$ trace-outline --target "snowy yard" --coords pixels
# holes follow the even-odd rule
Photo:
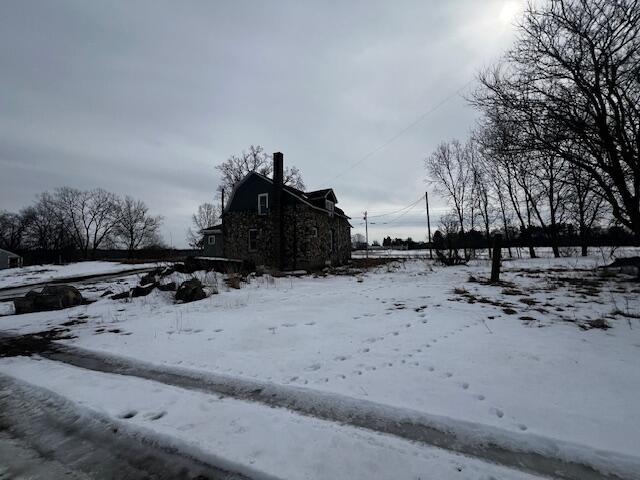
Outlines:
[[[420,258],[394,262],[360,274],[293,278],[254,277],[239,290],[228,289],[218,277],[220,293],[202,301],[180,305],[174,304],[170,293],[154,291],[150,296],[120,302],[99,297],[102,289],[118,290],[139,280],[137,276],[87,287],[82,294],[99,300],[90,305],[62,311],[0,317],[0,331],[21,334],[63,326],[71,337],[61,342],[89,350],[164,366],[332,394],[431,416],[454,430],[460,421],[478,431],[494,431],[520,446],[535,449],[545,442],[556,442],[565,457],[588,457],[599,468],[635,478],[640,460],[640,412],[636,406],[640,383],[640,286],[623,275],[609,275],[595,267],[604,263],[602,256],[504,261],[502,286],[487,285],[489,262],[480,259],[464,267],[440,267]],[[86,370],[37,357],[0,358],[0,372],[53,392],[149,434],[167,436],[187,450],[223,458],[253,476],[270,475],[280,478],[369,478],[377,471],[381,478],[420,478],[420,472],[437,472],[433,478],[490,478],[532,478],[524,474],[410,441],[242,401],[184,390],[152,381]]]
[[[82,276],[108,274],[137,270],[147,267],[153,267],[157,264],[125,264],[117,262],[97,261],[88,261],[84,262],[72,263],[64,265],[37,265],[25,267],[0,270],[0,288],[6,288],[23,286],[42,283],[50,281]]]

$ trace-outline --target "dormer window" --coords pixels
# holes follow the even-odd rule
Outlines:
[[[327,199],[326,201],[325,199],[325,209],[329,211],[330,215],[333,216],[334,211],[334,207],[335,205],[333,201]]]
[[[263,193],[258,195],[258,214],[261,215],[266,215],[268,214],[269,204],[269,194],[267,193]]]

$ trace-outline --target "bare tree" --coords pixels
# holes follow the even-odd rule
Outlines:
[[[114,232],[117,239],[127,250],[129,258],[133,258],[133,252],[139,248],[152,246],[161,243],[159,231],[162,221],[162,216],[151,216],[145,203],[140,200],[136,200],[129,196],[126,196],[120,205],[118,219]]]
[[[462,237],[464,237],[465,228],[466,210],[468,206],[468,200],[471,194],[472,184],[471,170],[469,166],[469,147],[462,144],[457,140],[441,143],[436,149],[425,161],[429,182],[433,184],[438,192],[451,202],[458,221],[458,227]]]
[[[588,252],[589,235],[592,231],[594,224],[602,218],[605,212],[605,206],[604,197],[598,193],[596,184],[594,177],[590,175],[575,164],[569,164],[568,169],[568,190],[567,199],[570,206],[569,211],[569,217],[578,227],[578,233],[580,241],[582,256],[587,256]]]
[[[559,226],[563,221],[566,210],[565,205],[568,184],[564,179],[566,174],[565,163],[562,159],[553,155],[539,155],[533,158],[529,154],[526,164],[522,164],[520,169],[521,175],[517,177],[523,190],[527,196],[529,204],[551,245],[553,253],[556,258],[560,257],[559,246]]]
[[[21,250],[24,245],[24,235],[27,228],[29,219],[27,215],[5,211],[0,211],[0,248],[4,248],[12,251]]]
[[[197,212],[192,215],[192,226],[187,231],[187,240],[190,246],[195,249],[203,249],[203,236],[201,231],[215,225],[220,221],[221,211],[220,206],[209,203],[205,203],[198,206]]]
[[[88,191],[83,191],[68,187],[64,187],[56,190],[54,194],[55,204],[55,214],[60,221],[64,223],[69,235],[78,249],[82,252],[84,259],[95,255],[96,250],[112,236],[119,220],[120,211],[118,198],[114,194],[101,189],[96,189]]]
[[[492,251],[490,247],[490,229],[494,216],[494,207],[491,200],[490,193],[491,184],[490,179],[490,169],[489,162],[484,157],[480,148],[480,144],[474,136],[469,140],[469,165],[471,172],[472,185],[471,196],[471,202],[475,207],[475,211],[478,213],[483,225],[488,247],[489,255],[491,258]]]
[[[593,177],[599,193],[611,206],[611,214],[640,240],[640,74],[640,0],[551,0],[530,4],[519,28],[519,37],[514,47],[507,52],[502,65],[480,75],[482,87],[474,97],[474,103],[486,112],[497,108],[508,112],[511,125],[522,130],[521,141],[513,144],[512,149],[544,152],[567,161]],[[577,143],[584,148],[575,149]]]
[[[25,233],[27,248],[43,251],[58,251],[66,247],[73,245],[73,241],[69,238],[65,216],[57,215],[55,199],[50,193],[46,192],[38,196],[36,202],[25,210],[29,217],[29,222]]]
[[[221,191],[228,197],[235,184],[244,178],[249,172],[256,172],[266,176],[271,176],[273,169],[272,158],[265,152],[263,147],[251,145],[247,151],[243,151],[240,155],[232,155],[224,162],[216,167],[221,176],[221,182],[218,188]],[[284,173],[284,184],[304,191],[305,187],[301,173],[297,167],[294,166],[290,167],[286,167]]]

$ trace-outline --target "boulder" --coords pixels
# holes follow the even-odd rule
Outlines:
[[[61,308],[66,308],[83,304],[83,298],[81,293],[75,287],[68,285],[53,285],[47,286],[42,290],[40,297],[47,295],[57,296],[60,300]]]
[[[207,295],[203,288],[202,283],[197,279],[191,279],[182,283],[178,289],[175,295],[175,300],[185,303],[201,300],[207,297]]]
[[[157,288],[161,291],[175,291],[177,290],[177,286],[175,282],[170,282],[170,283],[158,285],[159,286]]]
[[[84,300],[80,292],[74,287],[67,285],[53,285],[44,287],[41,291],[33,290],[29,291],[24,297],[15,299],[14,303],[16,314],[20,314],[56,310],[67,308],[83,304]]]
[[[132,288],[130,294],[131,292],[131,297],[137,297],[146,296],[157,287],[158,284],[155,282],[147,284],[146,284]]]
[[[123,292],[113,295],[110,298],[113,300],[117,300],[126,299],[130,298],[130,291],[123,291]]]
[[[44,311],[60,310],[61,309],[66,308],[63,304],[63,298],[60,296],[52,294],[41,294],[32,298],[35,311],[41,312]]]
[[[154,272],[151,272],[141,277],[140,281],[140,285],[144,286],[147,285],[152,284],[156,282],[156,276]]]
[[[15,313],[19,315],[27,313],[31,313],[35,311],[34,300],[34,296],[28,296],[28,293],[27,296],[19,298],[14,299]]]
[[[162,268],[159,273],[160,278],[161,277],[164,277],[173,274],[175,271],[176,270],[172,267],[167,266],[167,267]]]

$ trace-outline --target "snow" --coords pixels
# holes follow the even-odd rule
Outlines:
[[[96,275],[116,273],[155,267],[158,265],[154,263],[138,264],[123,264],[118,262],[96,261],[88,261],[61,265],[40,265],[0,270],[0,288],[6,288],[24,286],[42,283],[54,280],[90,275]]]
[[[220,294],[196,303],[175,305],[169,293],[158,292],[123,303],[101,298],[94,304],[63,311],[3,317],[1,329],[15,333],[33,332],[65,323],[82,313],[88,316],[85,322],[69,327],[77,338],[66,341],[83,348],[158,364],[332,393],[496,429],[524,438],[542,438],[637,458],[640,441],[640,411],[636,408],[640,382],[638,363],[640,349],[640,289],[623,276],[610,277],[593,268],[609,261],[599,253],[590,257],[504,261],[503,286],[492,286],[468,280],[488,277],[489,264],[486,260],[471,261],[469,266],[440,268],[425,260],[412,259],[384,266],[360,275],[290,278],[257,277],[239,290],[229,290],[219,281]],[[5,372],[53,389],[45,380],[66,375],[35,367],[19,367],[14,363]],[[131,402],[141,411],[134,392],[104,395],[106,380],[94,381],[96,391],[103,390],[104,402]],[[593,320],[605,320],[612,328],[583,330]],[[179,409],[194,412],[195,396]],[[357,442],[339,444],[346,452],[355,451]],[[95,297],[112,283],[93,286]],[[215,439],[204,436],[198,445],[203,448]],[[281,438],[271,431],[258,439]],[[155,402],[153,393],[140,397]],[[135,283],[136,276],[121,281]],[[300,419],[288,411],[283,416]],[[152,408],[167,410],[164,403]],[[349,463],[342,456],[336,462]]]
[[[143,433],[145,437],[155,439],[171,438],[181,450],[204,460],[219,459],[254,478],[270,478],[328,480],[343,478],[368,480],[375,478],[416,479],[428,472],[431,478],[489,479],[506,478],[517,480],[532,480],[537,477],[453,453],[388,436],[295,414],[282,409],[275,409],[227,398],[179,389],[154,382],[117,375],[91,372],[50,361],[22,358],[0,359],[0,372],[34,384],[63,396],[71,396],[80,409],[91,409],[118,421],[126,428]]]

